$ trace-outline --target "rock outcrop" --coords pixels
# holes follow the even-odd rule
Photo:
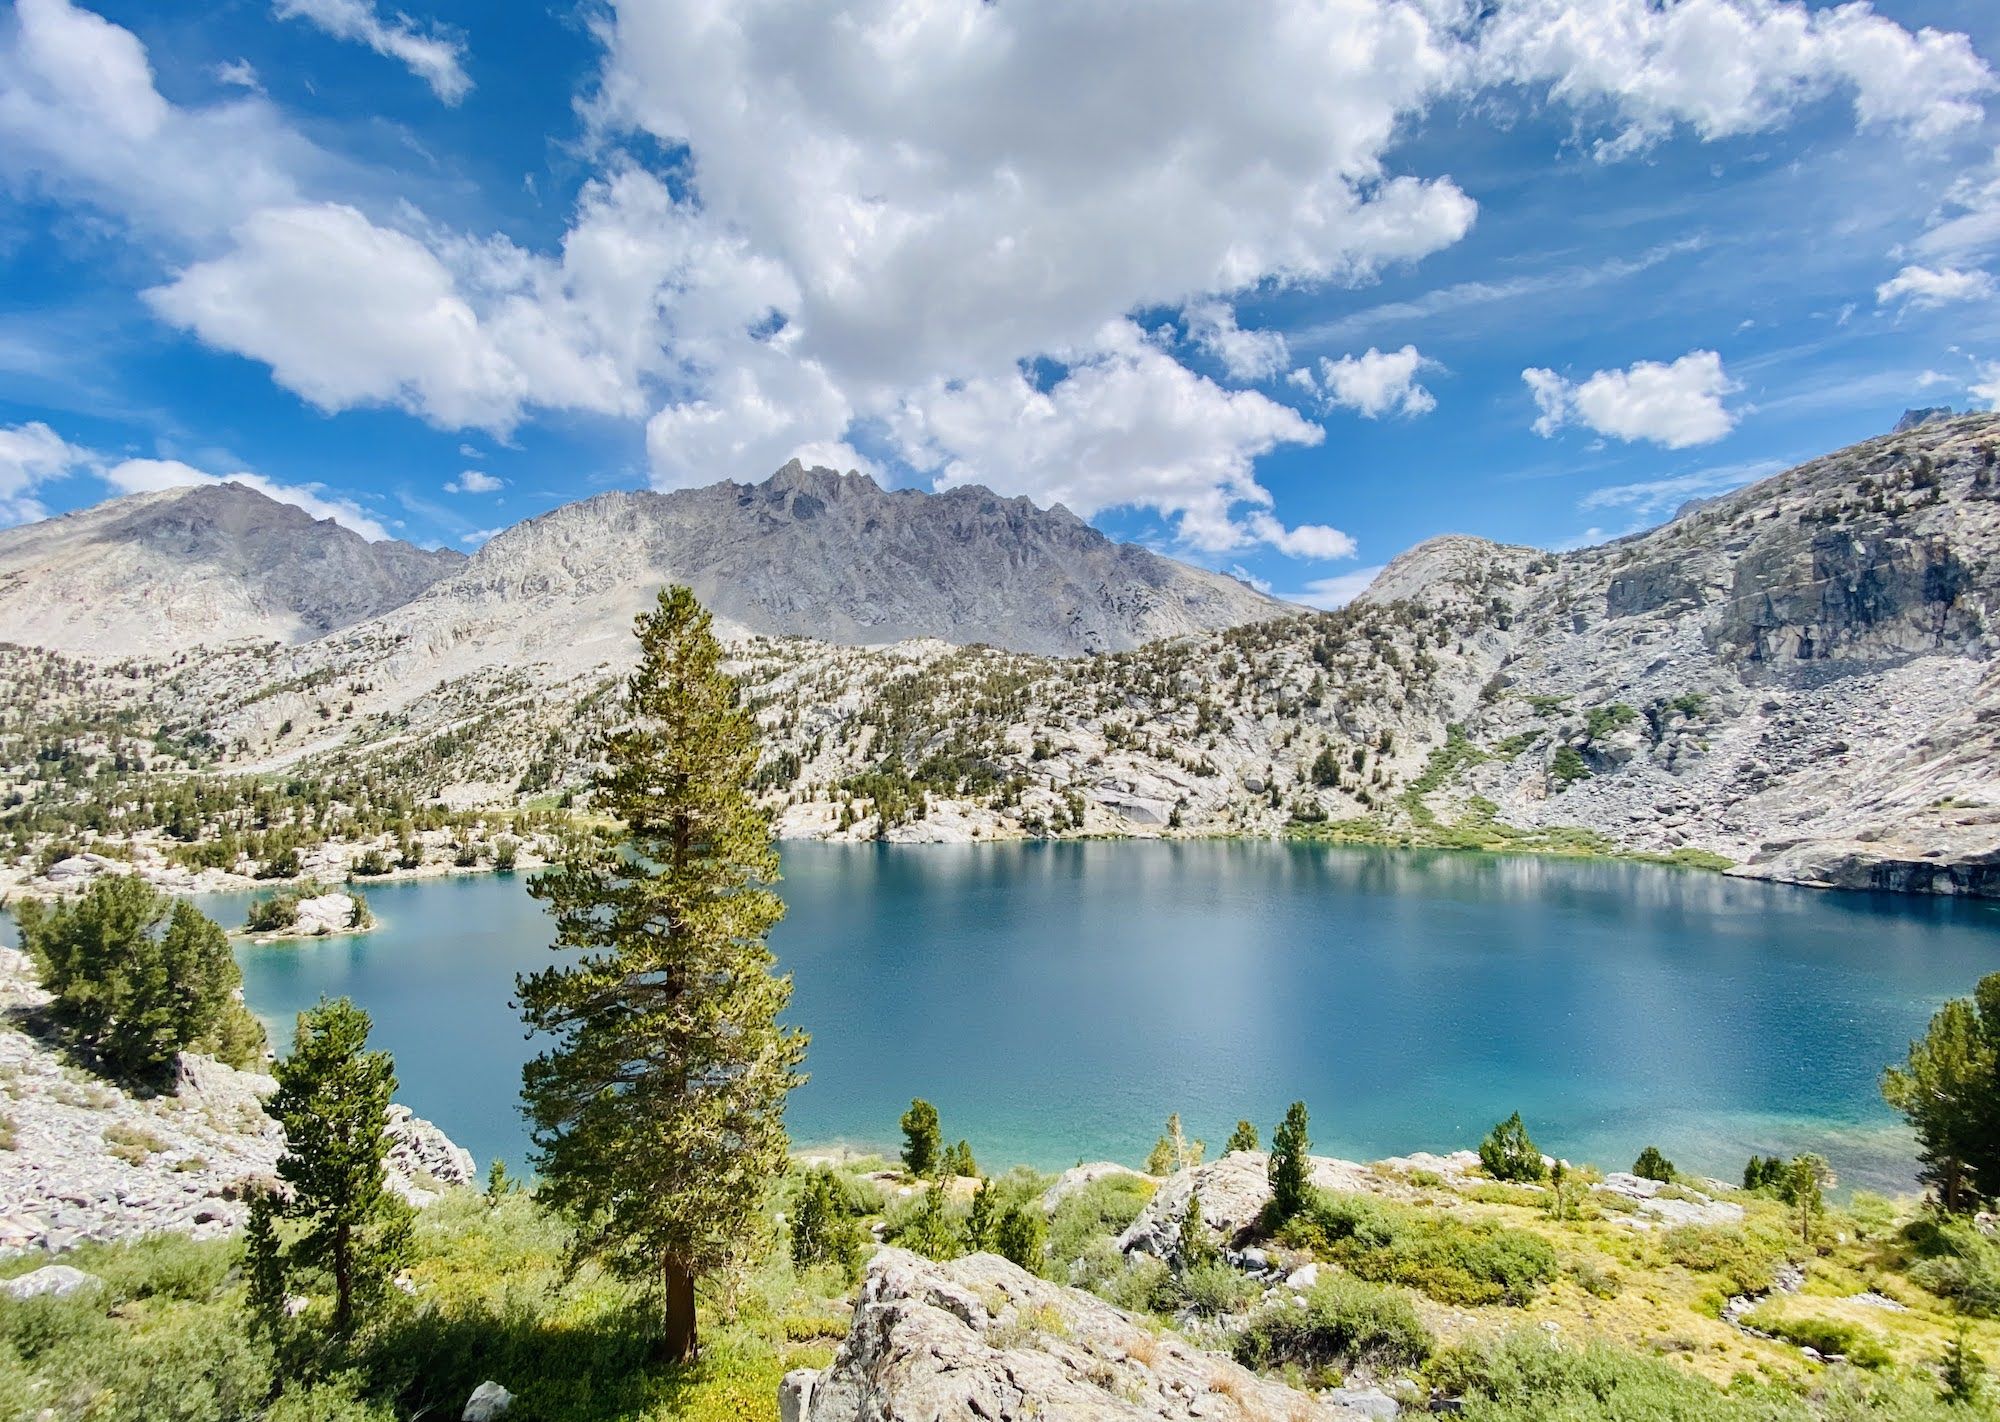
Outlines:
[[[400,606],[465,561],[456,551],[426,551],[397,540],[374,541],[236,482],[129,495],[78,512],[0,532],[0,641],[98,657],[171,657],[192,647],[244,641],[303,642]]]
[[[1170,1259],[1178,1245],[1179,1232],[1191,1197],[1200,1199],[1203,1221],[1220,1245],[1233,1248],[1253,1227],[1273,1195],[1268,1179],[1269,1155],[1261,1151],[1237,1151],[1207,1163],[1182,1170],[1167,1179],[1116,1243],[1124,1253],[1140,1252]],[[1309,1157],[1309,1181],[1315,1188],[1342,1192],[1365,1191],[1375,1187],[1374,1173],[1365,1165],[1327,1157]]]
[[[57,1252],[86,1241],[128,1240],[163,1231],[211,1238],[239,1227],[247,1216],[247,1191],[273,1175],[283,1144],[282,1132],[262,1106],[277,1084],[268,1075],[239,1070],[195,1053],[179,1057],[173,1092],[139,1097],[77,1069],[30,1029],[48,1000],[24,954],[0,948],[0,1078],[7,1086],[0,1113],[14,1146],[0,1150],[0,1256],[32,1250]],[[474,1161],[435,1127],[397,1104],[390,1109],[389,1187],[420,1206],[448,1186],[474,1183]]]
[[[1229,1359],[1147,1329],[1095,1296],[1045,1281],[992,1254],[977,1254],[940,1265],[900,1249],[884,1248],[871,1258],[848,1336],[825,1373],[788,1376],[781,1398],[781,1414],[817,1422],[888,1422],[895,1418],[931,1422],[995,1422],[999,1419],[1060,1418],[1068,1422],[1143,1422],[1147,1419],[1254,1419],[1258,1422],[1342,1422],[1370,1414],[1267,1381]]]

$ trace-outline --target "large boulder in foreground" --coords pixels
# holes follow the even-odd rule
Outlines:
[[[883,1248],[871,1260],[848,1337],[825,1373],[788,1376],[780,1407],[803,1422],[889,1422],[899,1418],[929,1422],[994,1422],[998,1419],[1061,1418],[1068,1422],[1126,1422],[1130,1419],[1207,1419],[1211,1422],[1349,1422],[1366,1414],[1265,1380],[1225,1357],[1201,1351],[1172,1336],[1153,1333],[1094,1295],[1039,1279],[995,1255],[977,1254],[941,1265],[900,1249]]]

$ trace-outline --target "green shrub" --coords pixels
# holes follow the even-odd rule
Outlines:
[[[1676,1175],[1674,1165],[1654,1146],[1648,1145],[1642,1151],[1634,1163],[1631,1173],[1639,1177],[1664,1182],[1672,1181]]]
[[[1433,1385],[1449,1395],[1463,1396],[1465,1422],[1813,1422],[1813,1415],[1803,1402],[1766,1392],[1747,1396],[1725,1391],[1703,1378],[1666,1360],[1642,1356],[1599,1341],[1582,1348],[1565,1347],[1537,1333],[1521,1331],[1496,1341],[1446,1349],[1432,1359],[1426,1373]]]
[[[1118,1235],[1138,1217],[1157,1188],[1152,1181],[1136,1176],[1111,1176],[1094,1181],[1062,1199],[1050,1220],[1049,1241],[1051,1257],[1061,1264],[1081,1258],[1094,1241]]]
[[[1590,777],[1591,772],[1581,754],[1574,747],[1564,745],[1557,748],[1551,760],[1550,771],[1560,787],[1564,788],[1578,780]]]
[[[1907,1227],[1904,1235],[1922,1257],[1908,1271],[1913,1282],[1952,1302],[1965,1314],[1983,1317],[2000,1316],[2000,1245],[1967,1221],[1923,1218]]]
[[[1535,1233],[1485,1222],[1468,1222],[1435,1212],[1416,1210],[1371,1197],[1315,1191],[1303,1216],[1279,1234],[1282,1242],[1309,1250],[1366,1281],[1409,1285],[1442,1302],[1465,1305],[1525,1303],[1556,1276],[1559,1267],[1552,1247]]]
[[[1322,1280],[1304,1296],[1304,1308],[1281,1295],[1255,1312],[1236,1337],[1232,1351],[1247,1366],[1262,1368],[1296,1365],[1312,1369],[1367,1364],[1385,1369],[1406,1368],[1423,1362],[1432,1352],[1433,1340],[1408,1301],[1400,1292],[1337,1275]]]
[[[1783,1258],[1776,1246],[1754,1239],[1740,1229],[1705,1226],[1683,1226],[1668,1230],[1659,1239],[1671,1262],[1692,1271],[1718,1275],[1730,1294],[1758,1294],[1770,1288],[1777,1264]]]
[[[1883,1340],[1871,1331],[1847,1321],[1808,1316],[1785,1317],[1774,1305],[1765,1304],[1745,1315],[1742,1322],[1747,1327],[1799,1346],[1812,1348],[1823,1356],[1843,1356],[1856,1365],[1871,1369],[1885,1366],[1892,1360]]]
[[[1181,1303],[1197,1314],[1214,1317],[1230,1314],[1247,1304],[1259,1291],[1258,1287],[1233,1267],[1219,1259],[1206,1259],[1182,1270],[1173,1277]]]
[[[391,867],[387,859],[378,848],[370,848],[352,862],[348,868],[351,876],[376,877],[387,875],[390,871]]]

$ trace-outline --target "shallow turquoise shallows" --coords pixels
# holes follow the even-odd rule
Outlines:
[[[788,1113],[795,1142],[888,1145],[913,1094],[937,1103],[949,1138],[968,1137],[982,1163],[1059,1168],[1089,1158],[1141,1161],[1170,1110],[1215,1144],[1241,1115],[1267,1133],[1294,1097],[1309,1102],[1315,1150],[1361,1157],[1472,1146],[1495,1120],[1518,1108],[1544,1149],[1621,1168],[1651,1142],[1684,1167],[1735,1174],[1747,1153],[1820,1149],[1851,1185],[1906,1186],[1914,1170],[1909,1143],[1877,1096],[1876,1078],[1942,1001],[2000,967],[2000,905],[1798,890],[1645,866],[1480,855],[1350,850],[1265,843],[1105,843],[903,848],[794,845],[784,849],[786,918],[773,944],[796,983],[791,1020],[813,1032],[809,1081]],[[291,1014],[323,994],[349,994],[375,1016],[377,1043],[395,1052],[404,1099],[486,1160],[528,1156],[515,1096],[529,1045],[509,1004],[515,973],[551,962],[546,919],[517,876],[378,885],[367,892],[384,927],[362,938],[240,950],[250,1004],[289,1041]],[[240,922],[242,898],[209,900],[210,911]]]

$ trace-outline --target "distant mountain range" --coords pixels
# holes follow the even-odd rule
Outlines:
[[[669,581],[690,585],[730,635],[799,635],[853,645],[930,638],[1063,656],[1128,649],[1155,639],[1297,612],[1234,579],[1111,540],[1069,512],[967,486],[941,494],[880,488],[871,478],[789,464],[761,484],[596,495],[506,529],[469,558],[392,541],[374,543],[235,482],[137,495],[0,534],[0,640],[104,659],[239,642],[299,643],[368,622],[371,633],[438,654],[441,674],[541,655],[578,667],[625,653],[631,618]]]
[[[0,531],[0,640],[97,657],[159,656],[197,645],[234,641],[301,642],[398,607],[467,561],[455,551],[426,551],[400,541],[371,542],[329,519],[319,519],[239,483],[221,483],[130,495],[61,517]]]
[[[100,762],[134,737],[187,747],[207,770],[302,777],[365,775],[454,806],[509,804],[582,786],[632,652],[629,621],[668,579],[689,583],[716,612],[767,746],[760,782],[785,836],[949,841],[1040,834],[1309,833],[1352,842],[1653,853],[1801,883],[2000,896],[2000,417],[1931,413],[1906,427],[1684,510],[1665,525],[1597,547],[1554,553],[1454,534],[1395,558],[1355,605],[1333,614],[1288,607],[1235,581],[1110,541],[1067,513],[975,490],[886,492],[865,478],[791,466],[759,485],[597,496],[506,530],[469,560],[371,544],[238,488],[127,500],[0,536],[0,638],[97,655],[53,669],[44,652],[0,653],[0,683],[15,727],[67,725],[63,764]],[[47,742],[16,738],[0,792],[39,795]],[[135,669],[101,654],[165,646],[177,654]]]

